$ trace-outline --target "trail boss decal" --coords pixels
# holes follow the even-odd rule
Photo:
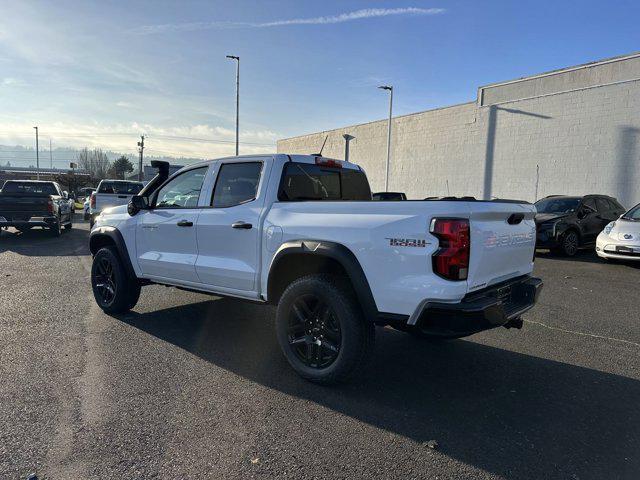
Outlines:
[[[415,247],[424,248],[430,243],[423,239],[396,238],[392,238],[386,237],[389,242],[389,246],[400,247]]]

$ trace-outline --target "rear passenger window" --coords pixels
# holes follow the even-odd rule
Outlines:
[[[215,187],[212,199],[211,206],[220,208],[229,207],[249,202],[256,198],[262,167],[262,162],[243,162],[241,163],[226,163],[221,165],[217,178]]]

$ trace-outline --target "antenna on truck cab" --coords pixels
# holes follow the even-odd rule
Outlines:
[[[315,154],[312,154],[312,156],[322,156],[322,152],[326,143],[327,139],[328,139],[328,135],[326,135],[319,153]]]

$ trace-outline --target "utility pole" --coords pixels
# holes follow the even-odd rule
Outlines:
[[[388,129],[387,152],[387,156],[385,174],[385,191],[388,191],[389,175],[390,160],[391,142],[391,130],[392,116],[393,94],[393,86],[384,85],[377,87],[390,92],[389,103],[389,110]]]
[[[144,142],[145,136],[143,135],[145,134],[141,135],[141,139],[142,140],[137,143],[139,152],[139,172],[138,179],[139,181],[143,181],[143,160]]]
[[[238,156],[239,154],[239,91],[240,61],[240,57],[231,55],[227,55],[226,58],[236,60],[237,63],[236,68],[236,132],[235,155]]]
[[[49,148],[50,154],[50,168],[53,169],[52,152],[52,142],[51,137],[49,141],[50,145],[50,150]]]
[[[40,178],[39,159],[39,152],[38,133],[38,126],[34,126],[36,138],[36,154],[37,164],[36,168],[37,180],[41,179]]]

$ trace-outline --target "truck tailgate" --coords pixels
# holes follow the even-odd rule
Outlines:
[[[535,212],[535,206],[528,204],[489,202],[484,202],[480,204],[470,204],[471,237],[470,262],[467,282],[469,291],[473,291],[519,276],[531,273],[533,269],[533,260],[536,235],[534,216]]]
[[[48,213],[48,204],[51,197],[47,195],[0,195],[0,215],[8,219],[21,220],[28,220],[28,218],[36,214],[44,214]]]
[[[129,200],[132,198],[133,194],[118,194],[96,193],[96,205],[95,210],[99,212],[107,208],[112,207],[128,204]]]

